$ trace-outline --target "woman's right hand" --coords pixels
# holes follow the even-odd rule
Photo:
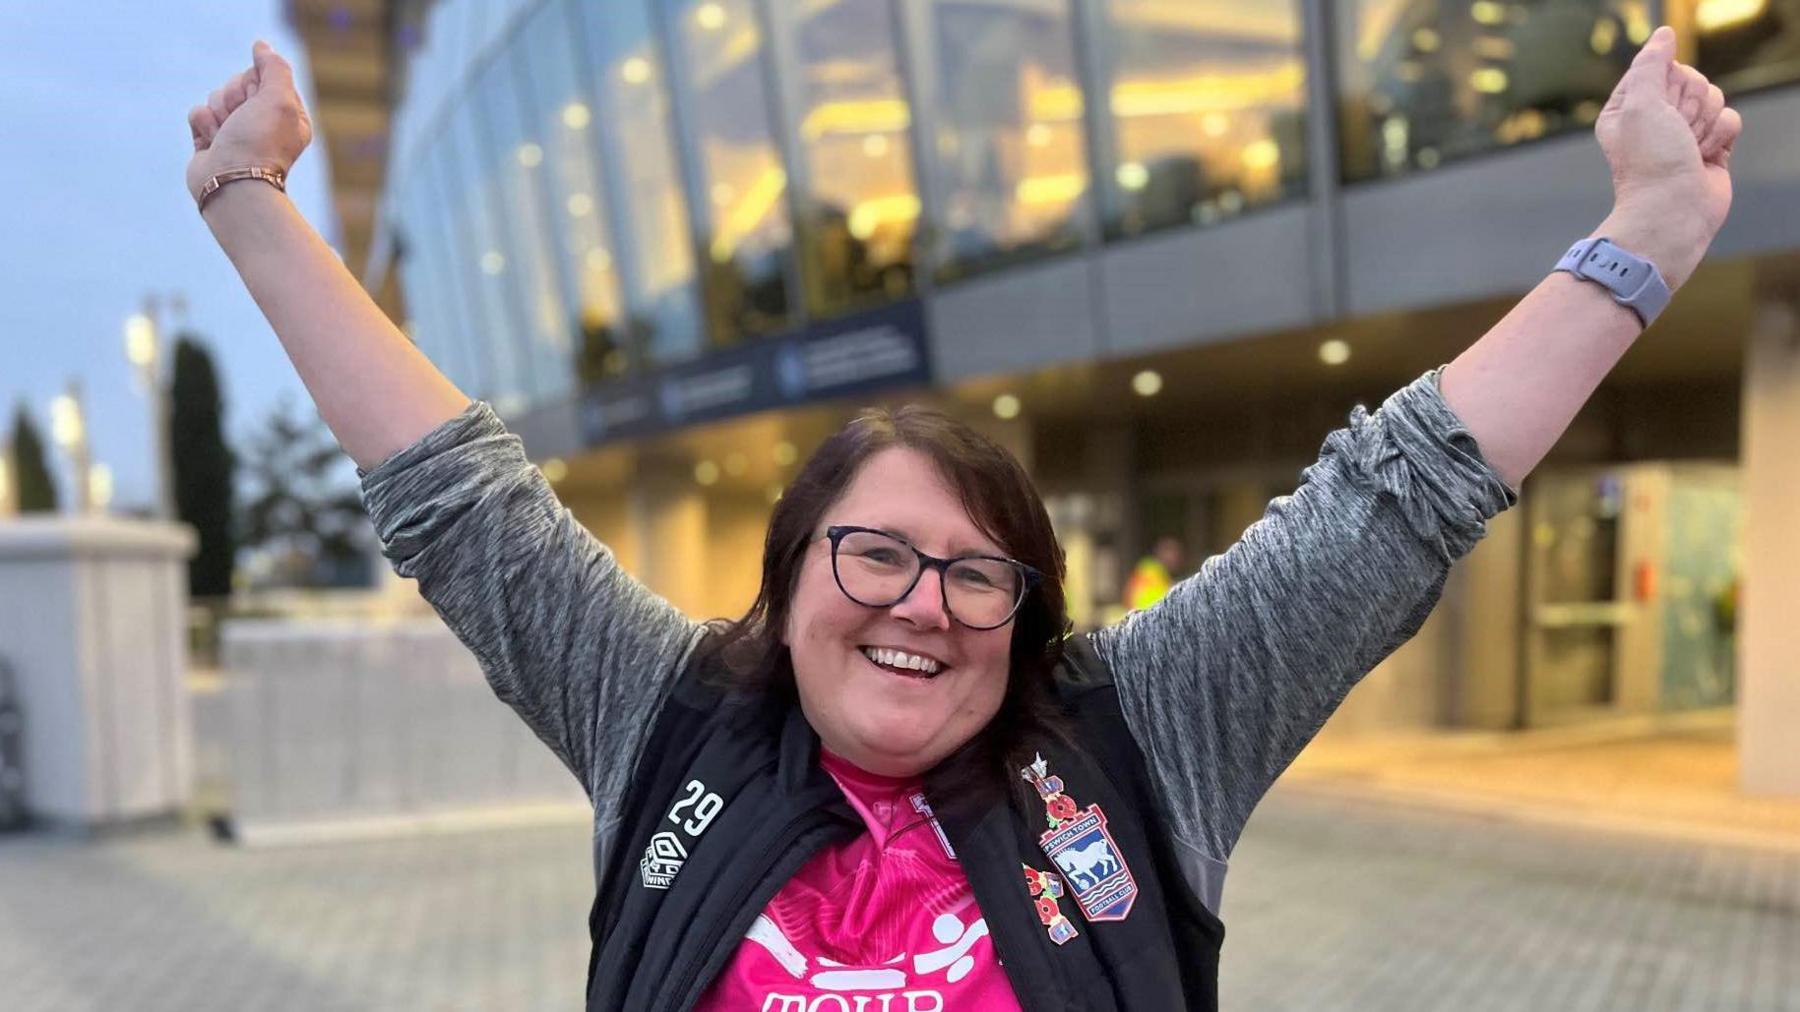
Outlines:
[[[291,66],[265,42],[259,41],[253,45],[253,64],[211,93],[206,102],[191,109],[188,116],[195,152],[186,169],[186,183],[196,201],[207,179],[228,169],[265,165],[287,172],[313,138],[312,124],[295,85]]]

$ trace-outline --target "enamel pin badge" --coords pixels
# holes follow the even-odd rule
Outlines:
[[[1062,872],[1089,922],[1122,921],[1127,917],[1138,894],[1138,886],[1108,828],[1106,816],[1097,803],[1081,808],[1064,791],[1063,779],[1049,774],[1047,762],[1039,753],[1032,764],[1020,770],[1022,778],[1034,786],[1045,804],[1048,828],[1039,838],[1040,846]]]
[[[1032,897],[1040,920],[1045,926],[1051,941],[1060,946],[1077,936],[1079,932],[1072,923],[1061,911],[1058,901],[1064,894],[1062,882],[1054,872],[1037,870],[1028,865],[1022,865],[1027,888]]]

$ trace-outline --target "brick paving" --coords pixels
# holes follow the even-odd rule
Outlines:
[[[1258,811],[1234,859],[1224,902],[1228,933],[1221,990],[1225,1009],[1540,1010],[1800,1010],[1800,851],[1765,851],[1491,820],[1282,786]],[[568,825],[302,848],[247,850],[214,844],[194,830],[86,843],[39,836],[0,838],[0,1008],[10,1012],[80,1012],[84,1010],[564,1010],[578,1008],[586,960],[585,919],[591,883],[585,826]]]

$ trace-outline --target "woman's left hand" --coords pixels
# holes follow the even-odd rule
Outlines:
[[[1733,197],[1728,165],[1743,124],[1737,111],[1726,107],[1722,91],[1698,71],[1675,60],[1675,32],[1663,26],[1644,44],[1598,117],[1595,132],[1612,172],[1615,205],[1606,227],[1620,244],[1655,261],[1672,288],[1678,286],[1694,269],[1725,220]]]

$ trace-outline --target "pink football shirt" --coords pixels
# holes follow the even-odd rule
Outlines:
[[[768,903],[727,966],[696,1007],[702,1012],[949,1012],[1012,1012],[1020,1007],[999,964],[970,885],[924,799],[917,780],[883,777],[865,772],[827,751],[821,759],[865,824],[866,833],[816,854]]]

